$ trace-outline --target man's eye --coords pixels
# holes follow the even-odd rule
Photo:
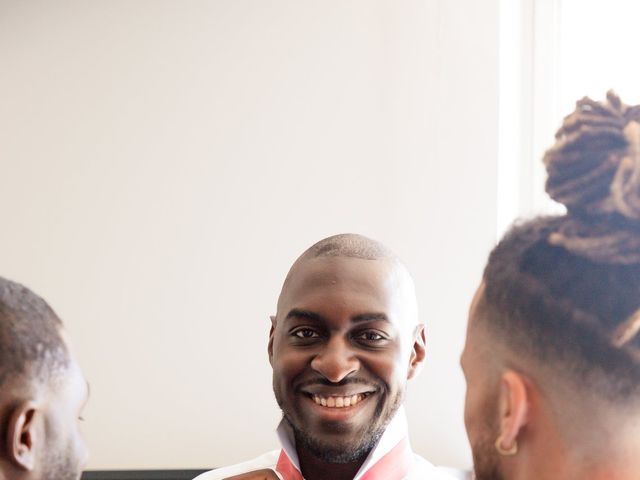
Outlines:
[[[367,341],[368,342],[376,342],[380,341],[385,340],[384,336],[374,331],[368,331],[358,334],[357,337],[358,339]]]
[[[306,328],[302,329],[299,329],[294,332],[292,334],[298,338],[306,339],[319,337],[319,334],[314,330]]]

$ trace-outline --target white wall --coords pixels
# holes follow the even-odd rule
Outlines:
[[[363,233],[384,241],[406,260],[416,279],[423,319],[428,324],[428,366],[410,388],[408,404],[414,448],[437,463],[468,467],[470,461],[462,419],[464,384],[457,362],[463,341],[466,311],[496,230],[497,82],[498,0],[348,1],[267,0],[165,1],[44,1],[0,0],[0,274],[23,282],[47,298],[64,319],[92,389],[85,430],[92,452],[90,468],[191,468],[221,465],[250,457],[275,446],[273,431],[279,415],[272,397],[266,347],[269,314],[273,313],[279,288],[290,263],[307,246],[325,236],[346,231]]]

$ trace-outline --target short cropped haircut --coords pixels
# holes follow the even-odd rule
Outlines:
[[[380,242],[358,234],[348,233],[331,236],[319,241],[304,252],[302,257],[326,257],[330,256],[341,257],[348,257],[369,260],[375,260],[391,258],[395,258],[395,254]]]
[[[291,267],[284,281],[278,301],[278,310],[282,296],[297,268],[300,264],[308,260],[333,258],[352,258],[361,260],[380,261],[388,261],[404,279],[405,284],[410,287],[410,295],[406,301],[411,302],[412,309],[411,320],[413,324],[418,324],[418,309],[412,277],[405,265],[393,251],[380,242],[362,235],[353,233],[343,233],[324,238],[311,246],[301,254]]]
[[[0,277],[0,388],[10,380],[21,379],[26,381],[47,382],[69,365],[69,353],[61,333],[61,321],[52,309],[43,299],[21,284]]]
[[[389,259],[401,263],[392,251],[381,243],[360,234],[348,233],[344,233],[331,236],[323,239],[314,244],[302,253],[294,263],[286,276],[283,286],[287,285],[296,265],[306,260],[315,258],[328,257],[343,257],[367,260],[374,260]]]
[[[606,104],[584,99],[577,103],[576,112],[567,117],[557,136],[557,144],[544,156],[548,174],[547,190],[552,197],[566,205],[567,214],[554,217],[540,217],[512,228],[492,251],[484,273],[485,292],[482,317],[512,351],[528,355],[577,385],[590,389],[600,397],[612,401],[638,401],[640,397],[640,151],[640,109],[623,105],[616,96],[610,93]]]

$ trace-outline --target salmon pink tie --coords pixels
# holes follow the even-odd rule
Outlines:
[[[360,477],[360,480],[400,480],[407,476],[411,467],[413,456],[408,440],[405,438],[379,460]],[[291,462],[286,453],[282,450],[275,470],[283,476],[284,480],[304,480],[301,474]]]

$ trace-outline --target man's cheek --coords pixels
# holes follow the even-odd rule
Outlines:
[[[309,362],[309,355],[305,353],[299,352],[289,348],[290,349],[282,349],[277,356],[274,356],[274,371],[278,371],[278,375],[290,378],[297,376],[303,371],[304,371]]]

